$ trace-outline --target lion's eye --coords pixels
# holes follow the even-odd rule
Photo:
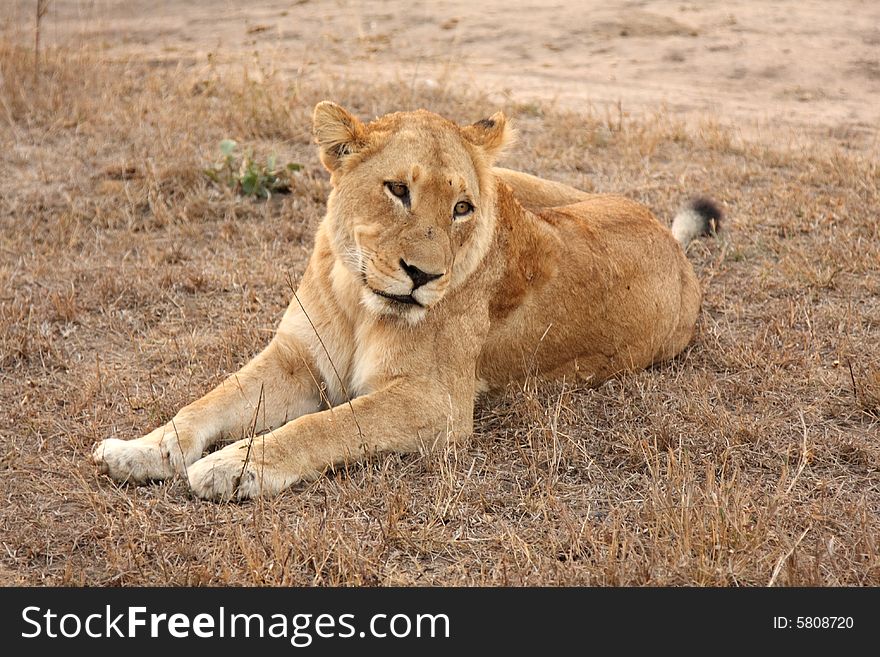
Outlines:
[[[396,197],[402,199],[406,198],[409,194],[408,188],[406,184],[398,182],[385,182],[386,188]]]
[[[454,217],[461,217],[465,216],[469,214],[474,211],[474,206],[470,202],[464,201],[460,201],[455,205],[454,210]]]

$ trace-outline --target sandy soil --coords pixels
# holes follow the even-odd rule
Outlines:
[[[869,0],[812,1],[771,3],[755,0],[709,3],[663,0],[616,2],[584,0],[574,3],[512,0],[415,2],[399,0],[358,2],[302,0],[292,2],[224,0],[196,3],[179,0],[52,0],[43,28],[44,43],[101,45],[110,57],[133,57],[186,65],[239,60],[242,51],[251,51],[291,76],[367,76],[401,81],[403,94],[412,85],[477,85],[500,103],[556,100],[561,106],[599,111],[649,113],[660,107],[689,120],[716,120],[768,140],[797,140],[800,135],[832,139],[852,148],[876,150],[880,110],[880,3]],[[33,1],[12,0],[5,18],[6,26],[20,26],[33,21]]]

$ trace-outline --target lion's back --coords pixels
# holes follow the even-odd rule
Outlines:
[[[642,368],[680,352],[689,341],[699,306],[699,288],[692,269],[675,239],[644,205],[621,196],[592,194],[589,199],[533,213],[524,210],[510,212],[511,203],[500,203],[499,227],[503,237],[498,243],[507,266],[494,291],[492,330],[480,360],[479,375],[491,387],[528,375],[558,376],[570,372],[597,382],[621,370]]]

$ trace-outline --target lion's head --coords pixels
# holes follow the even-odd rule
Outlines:
[[[415,324],[447,293],[467,279],[479,264],[490,245],[494,228],[494,181],[490,166],[511,136],[503,113],[463,127],[428,111],[392,113],[365,124],[338,105],[327,101],[319,103],[314,110],[314,132],[323,164],[330,171],[333,188],[327,203],[334,253],[342,270],[356,277],[363,305],[373,313],[399,317]]]

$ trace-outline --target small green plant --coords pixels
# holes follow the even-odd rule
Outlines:
[[[290,162],[282,166],[277,166],[275,154],[270,155],[265,162],[255,160],[251,151],[240,151],[236,140],[224,139],[219,145],[221,157],[214,165],[204,170],[205,175],[214,182],[227,187],[245,196],[267,199],[273,194],[290,193],[293,173],[302,170],[302,165]]]

